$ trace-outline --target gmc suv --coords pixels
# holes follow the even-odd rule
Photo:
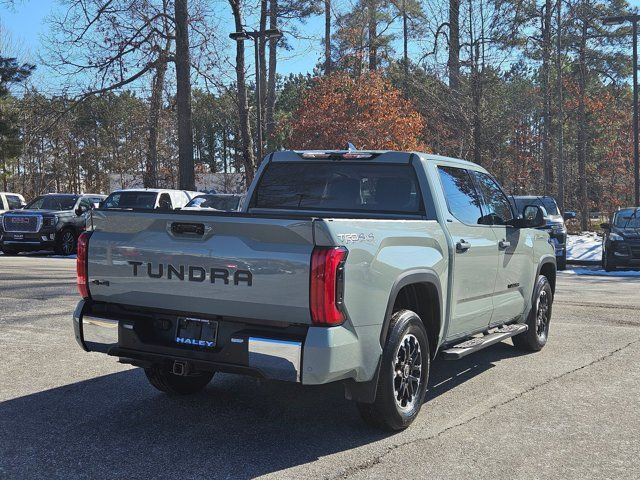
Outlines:
[[[36,198],[20,210],[14,210],[3,214],[0,231],[0,248],[5,255],[15,255],[24,251],[51,250],[60,255],[70,255],[75,252],[77,239],[81,232],[85,230],[89,212],[106,196],[95,194],[46,194]]]

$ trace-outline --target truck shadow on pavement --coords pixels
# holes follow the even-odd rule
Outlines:
[[[323,456],[345,451],[381,440],[390,435],[366,427],[360,419],[354,406],[344,399],[342,386],[337,384],[318,387],[303,387],[294,384],[267,382],[231,375],[218,375],[203,393],[187,397],[168,397],[152,389],[140,369],[129,369],[124,371],[17,398],[0,403],[0,478],[249,478],[312,462]],[[491,368],[500,360],[521,354],[509,344],[500,344],[456,362],[437,361],[433,365],[428,397],[432,399]],[[307,476],[321,476],[327,473],[307,470]],[[419,418],[413,428],[421,428]]]

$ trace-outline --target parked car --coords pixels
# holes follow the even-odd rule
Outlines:
[[[347,397],[356,401],[365,422],[391,431],[405,428],[415,419],[424,401],[431,361],[437,353],[452,361],[511,337],[516,347],[529,351],[540,351],[547,341],[556,274],[555,255],[547,234],[533,228],[544,224],[542,208],[528,204],[519,217],[499,184],[478,164],[433,155],[402,152],[346,151],[278,151],[266,157],[251,186],[241,213],[234,215],[218,212],[113,211],[104,209],[94,211],[94,230],[81,236],[78,260],[78,285],[82,298],[73,315],[76,338],[83,349],[113,355],[123,362],[143,367],[151,385],[166,393],[185,394],[201,391],[217,372],[236,372],[309,385],[343,382]]]
[[[640,207],[621,208],[613,214],[610,223],[605,223],[601,224],[604,234],[602,246],[602,266],[606,271],[610,271],[614,270],[618,267],[636,267],[640,266]]]
[[[100,206],[101,208],[112,209],[152,209],[171,210],[181,208],[188,204],[191,199],[200,194],[196,192],[182,190],[160,189],[153,189],[126,189],[113,191]]]
[[[0,214],[4,213],[4,212],[23,208],[26,204],[23,196],[19,194],[7,192],[0,192]]]
[[[106,197],[98,194],[60,194],[56,193],[39,196],[26,205],[23,209],[6,212],[2,216],[2,227],[0,233],[0,248],[5,255],[14,255],[24,251],[51,250],[60,255],[71,255],[76,251],[77,239],[80,233],[85,230],[89,211]]]
[[[575,212],[571,211],[564,212],[564,219],[560,212],[557,204],[554,198],[550,196],[512,196],[513,200],[518,211],[520,211],[527,205],[536,205],[544,208],[545,212],[545,224],[539,229],[547,231],[554,246],[558,270],[565,270],[567,261],[567,231],[565,221],[576,217]]]
[[[238,211],[241,207],[244,196],[243,194],[208,194],[204,195],[200,195],[192,199],[182,210],[200,210],[205,209],[223,211]]]

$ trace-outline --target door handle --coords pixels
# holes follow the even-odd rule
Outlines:
[[[461,253],[465,252],[471,248],[471,244],[462,239],[456,243],[456,251],[457,253]]]
[[[511,245],[510,241],[504,240],[504,239],[499,242],[499,249],[503,250],[508,249]]]

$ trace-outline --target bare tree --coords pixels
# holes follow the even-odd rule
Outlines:
[[[245,176],[247,183],[251,182],[253,178],[255,170],[255,160],[253,142],[251,134],[245,72],[245,48],[243,39],[236,42],[236,81],[239,124],[241,143],[240,149],[245,172]],[[243,31],[242,0],[229,0],[235,24],[236,31]]]

